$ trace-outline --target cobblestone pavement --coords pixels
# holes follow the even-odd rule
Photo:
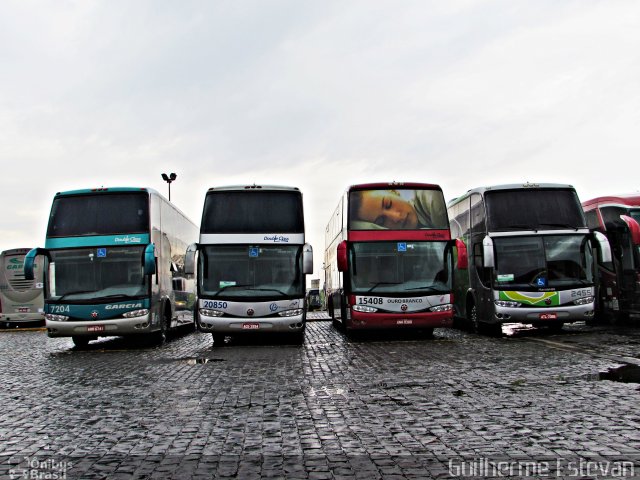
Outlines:
[[[640,364],[640,328],[568,326],[560,334],[531,329],[513,329],[503,338],[483,337],[457,330],[436,329],[433,339],[409,334],[376,334],[354,340],[335,330],[323,312],[311,314],[303,347],[272,339],[245,340],[213,349],[210,335],[183,332],[159,348],[142,347],[124,339],[107,339],[77,351],[69,339],[49,339],[43,331],[0,332],[0,478],[289,478],[334,479],[493,477],[498,478],[595,478],[640,477],[640,395],[638,384],[601,379],[608,370],[630,362],[628,379],[634,380],[633,359]]]

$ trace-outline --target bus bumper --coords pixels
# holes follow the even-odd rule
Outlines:
[[[453,311],[422,313],[403,314],[383,313],[364,313],[350,310],[350,320],[348,320],[348,328],[353,329],[378,329],[401,328],[426,328],[453,327]]]
[[[198,316],[198,330],[205,333],[225,333],[231,335],[255,333],[265,333],[269,332],[278,333],[294,333],[303,331],[305,327],[305,320],[304,315],[285,317],[211,317],[200,314]]]
[[[151,314],[130,318],[117,318],[97,321],[93,320],[89,321],[58,321],[46,320],[47,335],[50,337],[91,336],[89,337],[110,336],[115,336],[135,334],[142,334],[157,330],[157,325],[151,325]]]
[[[45,324],[44,314],[36,313],[11,313],[9,314],[0,314],[0,328],[7,327],[5,328],[44,326]]]
[[[507,307],[495,306],[495,311],[493,317],[488,318],[488,323],[514,323],[537,324],[561,322],[574,322],[578,321],[589,320],[594,317],[594,303],[590,303],[583,305],[569,305],[554,307],[537,308],[527,307]]]

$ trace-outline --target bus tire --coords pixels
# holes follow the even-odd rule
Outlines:
[[[213,346],[216,347],[221,347],[225,346],[225,335],[220,333],[213,333],[212,331]]]
[[[90,337],[82,336],[72,336],[72,340],[75,346],[79,349],[85,348],[89,345],[88,344],[91,339]]]
[[[169,326],[169,321],[167,317],[166,313],[161,316],[160,322],[160,329],[152,334],[153,336],[153,343],[158,346],[162,346],[166,341],[168,336]]]
[[[305,332],[303,329],[302,331],[289,334],[290,336],[290,342],[295,345],[299,346],[304,344],[305,336]]]

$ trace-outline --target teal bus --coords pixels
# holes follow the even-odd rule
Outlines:
[[[46,236],[45,247],[32,249],[25,257],[25,276],[33,279],[35,258],[40,255],[44,257],[45,319],[48,337],[71,337],[76,346],[83,347],[91,340],[104,336],[145,335],[162,344],[169,331],[183,325],[195,326],[193,314],[196,300],[195,279],[183,271],[186,248],[198,238],[198,227],[154,189],[125,187],[88,189],[61,192],[54,195]]]

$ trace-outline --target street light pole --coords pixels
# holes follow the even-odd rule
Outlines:
[[[170,173],[170,175],[168,175],[164,173],[161,174],[161,175],[164,181],[168,183],[168,198],[170,202],[171,200],[171,184],[177,177],[178,176],[174,173]]]

